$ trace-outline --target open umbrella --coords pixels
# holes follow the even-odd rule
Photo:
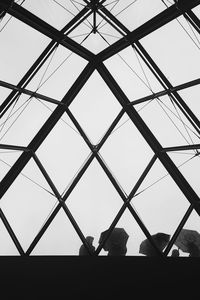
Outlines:
[[[125,246],[129,237],[129,236],[125,230],[123,229],[125,228],[114,228],[108,239],[105,244],[103,248],[105,251],[109,251],[111,247],[116,246]],[[105,238],[108,233],[108,230],[102,232],[100,236],[99,243],[101,243]]]
[[[155,243],[159,250],[163,251],[163,250],[169,242],[170,236],[169,234],[159,232],[159,233],[152,235],[152,237]],[[156,251],[149,240],[147,239],[145,239],[140,245],[139,253],[149,256],[154,256],[156,255]]]
[[[200,235],[197,231],[188,229],[182,229],[178,237],[175,242],[175,245],[184,252],[189,253],[190,253],[190,249],[192,245],[196,246],[196,247],[200,252]]]

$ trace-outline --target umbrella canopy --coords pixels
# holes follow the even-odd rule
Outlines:
[[[164,247],[165,248],[169,241],[170,237],[170,235],[165,233],[160,233],[159,231],[159,233],[152,235],[152,237],[155,243],[159,250],[163,251]],[[156,252],[150,241],[147,239],[145,239],[140,245],[139,253],[149,256],[155,256],[156,254]]]
[[[110,250],[110,248],[114,245],[118,245],[125,246],[129,237],[129,236],[125,230],[123,229],[125,228],[114,228],[108,239],[105,244],[103,248],[106,251]],[[108,230],[102,232],[100,236],[99,243],[101,243],[105,238],[108,233]]]
[[[189,253],[191,245],[193,245],[197,247],[200,251],[200,235],[197,231],[193,230],[186,229],[182,229],[178,237],[175,242],[175,245],[184,252],[185,252]]]

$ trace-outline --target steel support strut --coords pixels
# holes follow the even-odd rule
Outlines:
[[[194,207],[194,208],[200,216],[200,200],[198,196],[178,169],[165,151],[164,153],[161,144],[157,140],[133,106],[130,106],[130,101],[121,89],[115,80],[107,69],[103,63],[96,68],[108,86],[128,115],[134,124],[156,155],[171,176],[172,178],[188,200]]]

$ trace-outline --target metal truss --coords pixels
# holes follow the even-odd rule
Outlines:
[[[106,0],[84,0],[86,6],[60,31],[51,26],[16,3],[11,1],[0,0],[0,11],[9,14],[48,37],[52,40],[17,85],[0,80],[0,86],[13,90],[0,106],[1,119],[20,94],[25,94],[55,104],[56,108],[32,140],[27,146],[0,144],[0,149],[18,150],[22,152],[20,156],[5,176],[0,183],[0,198],[2,198],[31,158],[35,161],[40,170],[58,201],[57,205],[26,251],[22,247],[2,210],[0,208],[0,216],[9,234],[21,255],[30,255],[33,250],[61,208],[62,208],[88,251],[90,255],[98,255],[114,228],[126,209],[128,209],[145,235],[149,240],[159,256],[167,256],[172,247],[174,242],[194,208],[200,216],[200,199],[191,186],[168,155],[169,151],[195,149],[199,154],[200,144],[178,146],[163,148],[159,142],[135,109],[135,105],[166,95],[170,95],[172,100],[188,120],[197,133],[200,133],[200,123],[198,119],[178,93],[178,91],[200,84],[200,78],[177,86],[173,86],[159,68],[141,44],[140,39],[150,34],[176,18],[182,15],[187,19],[196,31],[200,34],[200,21],[191,9],[200,4],[200,0],[178,1],[164,11],[131,32],[105,7]],[[164,253],[160,252],[146,227],[130,203],[135,194],[157,159],[159,160],[191,205],[181,220]],[[79,226],[66,205],[66,201],[91,163],[95,159],[96,159],[122,200],[123,204],[111,224],[107,235],[96,250],[95,254],[91,253],[89,246]],[[91,153],[89,157],[63,196],[61,196],[52,180],[37,156],[36,152],[63,114],[67,114],[89,148]],[[115,127],[121,119],[125,112],[154,152],[153,156],[128,196],[123,191],[112,175],[99,154],[101,148]],[[70,110],[70,105],[96,69],[121,106],[121,110],[101,140],[97,145],[93,145]],[[30,90],[25,88],[31,81],[59,44],[86,60],[88,63],[61,101]],[[130,46],[134,48],[149,69],[163,87],[161,91],[136,100],[130,101],[106,67],[104,61]],[[120,33],[121,39],[111,45],[96,55],[71,39],[68,35],[91,15],[93,16],[93,34],[98,31],[96,19],[98,14],[111,26]]]

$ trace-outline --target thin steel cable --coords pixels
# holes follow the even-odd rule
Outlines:
[[[5,30],[5,28],[10,21],[13,17],[14,16],[10,16],[9,18],[0,30],[0,34],[3,30],[4,28]],[[24,5],[22,4],[27,0],[23,0],[21,4],[20,5],[20,6]],[[2,22],[3,18],[0,20],[0,24]],[[17,3],[20,1],[15,2]]]
[[[128,8],[136,2],[138,0],[135,0],[133,1],[119,12],[115,15],[114,16],[116,17],[122,13]],[[99,28],[99,30],[107,24],[107,23],[106,20],[104,24],[101,23],[104,21],[103,19],[97,26],[98,30]],[[117,4],[120,2],[118,1],[110,11],[111,12],[114,8],[116,5]],[[98,28],[98,26],[101,24],[103,25]]]
[[[87,25],[90,29],[93,29],[93,26],[91,23],[88,19],[86,19],[87,22],[88,24],[85,23],[84,21],[83,24]],[[78,12],[80,12],[80,9],[75,5],[75,3],[74,4],[72,0],[69,1],[72,3],[72,5],[78,10]],[[88,24],[90,24],[88,25]]]
[[[11,124],[1,137],[0,140],[0,142],[3,138],[8,132],[16,122],[22,114],[26,108],[27,108],[30,103],[32,99],[32,97],[29,97],[28,101],[27,99],[26,102],[25,107],[23,109]]]
[[[89,153],[87,157],[85,159],[81,165],[75,173],[69,182],[66,187],[61,194],[61,197],[63,197],[66,192],[69,188],[73,182],[77,175],[86,163],[91,155],[91,153]]]
[[[62,118],[59,119],[63,122],[69,127],[77,134],[80,136],[80,133],[75,129],[67,122]],[[36,97],[35,97],[38,101],[38,102],[48,109],[49,111],[53,112],[53,110],[46,104],[42,101]]]
[[[130,121],[130,118],[129,118],[126,120],[121,124],[113,130],[111,134],[113,134],[115,132],[128,122]],[[145,108],[147,106],[153,101],[153,100],[154,99],[150,100],[143,105],[139,110],[136,111],[139,112]]]
[[[107,35],[105,36],[112,37],[118,39],[120,39],[120,37],[115,35],[110,34],[98,31],[103,35]]]
[[[105,21],[102,17],[102,20],[97,24],[96,28],[99,29],[99,30],[107,24],[107,21]],[[119,2],[119,1],[116,2],[115,0],[116,3],[110,8],[109,12],[113,12],[112,11],[116,6]],[[104,23],[103,23],[104,21],[106,22]],[[102,26],[99,25],[101,25],[102,23]]]
[[[181,122],[184,127],[187,134],[192,144],[194,145],[194,142],[186,126],[185,125],[185,124],[182,119],[180,114],[176,106],[175,105],[175,104],[171,96],[169,96],[171,101],[173,105],[175,110],[176,110],[178,116]]]
[[[190,145],[189,141],[188,141],[181,131],[169,115],[161,104],[163,102],[158,98],[156,98],[156,101],[162,109],[171,122],[183,138],[185,140],[188,145]]]
[[[19,94],[16,100],[15,100],[10,111],[9,112],[8,117],[7,115],[6,119],[2,125],[3,126],[0,126],[1,127],[0,131],[0,135],[1,134],[8,120],[9,120],[13,110],[14,110],[14,108],[16,104],[19,99],[20,95]]]
[[[176,115],[164,102],[162,102],[163,106],[165,106],[178,120],[181,121],[179,117],[179,116]],[[188,129],[188,130],[192,131],[190,132],[192,133],[199,139],[200,138],[198,134],[195,132],[184,122],[184,124]]]
[[[147,88],[151,91],[151,89],[149,87],[144,81],[137,73],[126,61],[118,52],[117,54],[118,58],[119,56],[120,58],[132,72]],[[101,35],[101,34],[98,29],[97,32],[100,36],[109,46],[111,45],[103,35]]]
[[[73,13],[68,9],[57,1],[55,0],[51,0],[61,7],[66,11],[73,16],[75,16],[75,14]]]
[[[111,170],[108,166],[104,159],[100,153],[98,153],[99,156],[106,167],[112,176],[115,180],[117,184],[123,193],[126,197],[127,198],[128,196],[126,192],[119,181],[118,180],[114,173],[113,174],[113,170],[112,172]]]
[[[178,19],[177,17],[176,20],[188,36],[191,40],[196,46],[199,50],[200,50],[200,49],[199,45],[198,45],[190,34],[186,29],[181,23]],[[194,32],[192,27],[191,24],[189,24],[191,27],[193,33],[199,43],[200,43],[195,33]],[[168,8],[167,4],[162,0],[161,0],[167,8]],[[172,5],[172,4],[174,4],[169,1],[168,2]],[[188,23],[190,22],[186,19],[186,20]]]
[[[115,0],[109,3],[104,5],[106,7],[113,4],[114,3],[121,1],[119,0]]]
[[[85,7],[85,4],[79,2],[74,0],[71,0],[71,1],[80,5],[84,7]]]
[[[133,198],[140,195],[140,194],[144,192],[150,188],[155,185],[162,180],[168,176],[169,176],[169,173],[166,174],[158,179],[158,180],[155,181],[151,184],[142,190],[135,194]],[[193,156],[185,161],[181,164],[178,166],[176,167],[179,169],[184,165],[188,163],[190,161],[195,157],[197,157],[196,153],[195,156],[193,153]]]
[[[148,85],[151,92],[153,93],[152,87],[151,86],[150,81],[149,81],[145,71],[143,67],[138,54],[136,50],[132,44],[132,48],[135,54],[137,60],[139,64],[145,79],[146,79],[147,85]]]
[[[11,118],[25,105],[28,100],[27,100],[19,106],[9,117],[10,118],[8,118],[0,124],[0,127],[4,126],[5,121],[6,122]],[[19,97],[21,96],[20,94]]]
[[[44,71],[43,75],[42,75],[37,87],[36,92],[38,90],[47,72],[50,66],[51,62],[52,62],[55,55],[58,49],[58,45],[57,45],[52,54],[51,55],[51,56],[47,65]]]
[[[72,52],[71,51],[68,55],[56,68],[41,84],[35,91],[36,92],[52,77],[61,67],[74,53]],[[81,41],[80,45],[82,45],[87,38],[91,35],[92,31],[90,31],[85,38]]]
[[[187,20],[188,25],[190,28],[193,34],[196,39],[196,40],[200,46],[200,41],[196,34],[196,33],[193,27],[189,21],[189,20],[185,18],[186,22]]]
[[[21,172],[20,175],[32,182],[34,184],[50,194],[51,195],[55,197],[57,197],[52,192],[45,188],[40,184],[34,180],[30,178],[30,177],[25,174]],[[11,168],[13,166],[11,165],[4,160],[0,158],[0,161],[6,165]]]

